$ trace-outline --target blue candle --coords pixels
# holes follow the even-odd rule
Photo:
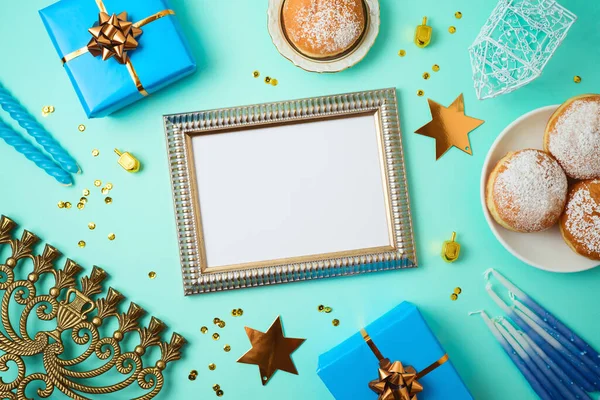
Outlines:
[[[72,176],[61,168],[49,158],[10,127],[0,120],[0,138],[13,147],[19,152],[23,154],[26,158],[32,161],[50,175],[54,177],[56,180],[65,185],[72,185],[73,181]]]
[[[503,349],[519,370],[528,382],[531,387],[542,400],[551,400],[552,398],[550,394],[544,389],[525,364],[522,358],[517,354],[516,350],[512,348],[507,340],[502,335],[498,329],[483,310],[473,313],[468,313],[471,315],[478,313],[481,315],[488,328],[502,347]]]
[[[81,171],[75,160],[69,155],[42,125],[38,123],[32,115],[0,84],[0,106],[22,127],[45,149],[64,170],[73,173],[80,173]]]

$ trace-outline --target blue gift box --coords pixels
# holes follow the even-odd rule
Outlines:
[[[442,357],[445,352],[429,328],[415,305],[408,302],[403,302],[365,328],[367,332],[384,357],[389,358],[391,362],[400,361],[405,367],[411,365],[419,372]],[[317,373],[334,397],[338,400],[377,399],[378,395],[368,387],[370,381],[378,378],[379,362],[359,332],[319,357]],[[419,380],[425,389],[417,395],[419,400],[473,400],[471,395],[450,361],[449,360]]]
[[[141,84],[148,94],[156,91],[193,72],[197,68],[175,15],[167,15],[141,27],[143,33],[135,39],[139,42],[138,48],[127,53]],[[144,97],[136,85],[126,65],[120,64],[114,57],[105,61],[87,52],[66,62],[64,67],[89,118],[105,116]],[[97,22],[100,9],[95,0],[62,0],[39,11],[41,18],[58,53],[59,60],[71,53],[86,46],[92,37],[88,30]],[[128,13],[128,21],[137,22],[161,11],[170,9],[167,0],[102,0],[108,15],[118,14],[124,11]]]

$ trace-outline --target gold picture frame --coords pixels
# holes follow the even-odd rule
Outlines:
[[[185,295],[339,276],[377,271],[416,267],[417,262],[410,211],[395,88],[368,91],[189,113],[165,115],[164,120],[184,288]],[[380,185],[386,228],[385,234],[389,240],[360,248],[344,248],[333,251],[318,251],[308,254],[268,258],[211,266],[208,261],[203,220],[214,215],[202,215],[200,196],[206,192],[199,189],[195,144],[200,137],[203,141],[216,139],[212,135],[227,133],[236,134],[217,138],[249,138],[248,134],[261,129],[271,135],[280,135],[273,128],[302,130],[304,125],[313,122],[336,121],[347,125],[370,120],[374,120]],[[307,131],[317,131],[313,123]],[[283,136],[267,136],[265,140]],[[323,131],[329,136],[329,126]],[[200,175],[208,175],[203,168]],[[253,141],[263,136],[253,136]],[[235,254],[236,249],[232,248],[230,253]]]

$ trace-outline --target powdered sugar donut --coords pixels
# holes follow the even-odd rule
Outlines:
[[[594,260],[600,260],[600,180],[589,180],[579,182],[574,185],[569,192],[567,205],[565,211],[560,219],[560,224],[561,232],[566,243],[577,253]]]
[[[563,170],[554,158],[543,151],[532,149],[527,149],[514,152],[510,152],[498,162],[488,179],[486,189],[486,203],[491,215],[499,224],[508,229],[520,232],[535,232],[547,229],[557,223],[565,205],[568,187],[567,178]]]
[[[600,95],[583,95],[572,98],[559,107],[551,117],[546,127],[544,139],[544,149],[552,154],[563,168],[568,176],[575,179],[589,179],[600,178]]]
[[[338,57],[353,48],[360,40],[366,28],[366,15],[363,0],[285,0],[282,10],[282,27],[289,42],[300,52],[308,57],[323,59]]]

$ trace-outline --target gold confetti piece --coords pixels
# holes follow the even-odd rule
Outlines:
[[[200,329],[201,333],[206,334],[208,332],[208,328],[206,326],[202,326]]]
[[[440,69],[439,65],[435,64],[432,66],[432,70],[435,72],[438,72]]]
[[[197,376],[198,375],[194,375],[190,374],[188,375],[188,379],[192,381],[196,380]]]
[[[46,114],[50,113],[50,107],[48,106],[44,106],[42,110],[43,115],[44,114]]]
[[[94,182],[94,186],[99,187],[103,184],[102,183],[101,180],[95,180]]]
[[[87,204],[87,200],[88,201],[86,197],[81,197],[80,200],[81,203],[86,204]]]
[[[258,78],[260,76],[260,72],[257,70],[256,69],[253,73],[253,77],[256,78]]]
[[[458,11],[456,13],[455,11],[455,15],[454,13],[456,19],[461,19],[462,17],[462,12]]]
[[[88,227],[90,230],[94,230],[96,228],[96,224],[94,222],[90,222],[89,224],[88,222]]]
[[[424,91],[422,90],[418,90],[417,93],[418,96],[420,97],[424,95]]]
[[[99,150],[97,149],[93,149],[92,151],[92,155],[95,157],[97,157],[99,154]]]
[[[108,235],[108,239],[112,241],[113,240],[115,239],[116,235],[113,233],[109,233]]]
[[[406,55],[406,51],[403,49],[402,49],[398,51],[398,56],[403,57]]]
[[[70,202],[65,202],[64,204],[65,208],[70,209],[72,205],[71,204]]]
[[[85,125],[81,124],[78,126],[78,130],[81,132],[84,132],[86,128]]]
[[[460,287],[456,287],[454,290],[454,293],[458,295],[462,293],[462,289]]]
[[[191,370],[190,373],[190,375],[194,375],[196,376],[198,375],[198,371],[196,370]]]
[[[224,394],[223,390],[218,390],[217,392],[216,390],[216,394],[218,397],[222,397]]]
[[[215,325],[219,323],[221,321],[220,318],[216,317],[213,319],[213,324],[215,324]]]
[[[105,195],[107,195],[109,193],[109,189],[105,187],[101,189],[101,193]]]
[[[113,184],[111,183],[107,183],[105,187],[106,189],[111,190],[113,189]]]
[[[450,34],[454,34],[456,31],[456,27],[452,26],[451,25],[448,29],[448,31]]]
[[[582,80],[583,79],[579,76],[574,76],[573,81],[576,83],[580,83]]]
[[[65,203],[63,201],[59,201],[57,204],[58,208],[63,208],[65,207]]]
[[[85,206],[86,205],[82,202],[78,202],[77,207],[79,209],[83,209]]]
[[[154,279],[156,276],[157,275],[156,272],[152,271],[151,270],[148,274],[148,275],[150,279]]]
[[[458,295],[456,293],[452,293],[450,296],[450,298],[452,301],[456,301],[458,299]]]
[[[237,316],[237,311],[238,310],[234,309],[231,311],[231,315],[235,317]]]
[[[268,84],[270,84],[271,78],[268,76],[267,75],[264,79],[264,82]]]
[[[212,385],[214,386],[212,387],[214,391],[216,391],[220,390],[220,385],[218,384],[214,384],[216,385]]]
[[[105,199],[105,203],[107,204],[111,204],[112,202],[112,198],[110,197],[106,197]]]
[[[213,333],[212,337],[214,341],[215,340],[219,340],[220,336],[218,333]]]
[[[84,189],[82,193],[84,197],[85,196],[89,196],[90,194],[90,193],[89,189]]]
[[[237,314],[238,316],[242,316],[243,314],[243,310],[240,308],[237,309]]]
[[[428,80],[430,78],[430,74],[428,72],[424,72],[426,73],[423,73],[423,79]]]
[[[332,322],[333,326],[339,326],[340,322],[338,319],[333,319]]]
[[[53,106],[48,106],[49,108],[49,113],[53,113],[55,111],[55,107]]]
[[[81,239],[78,243],[78,246],[82,248],[86,246],[86,242],[82,240]]]
[[[323,311],[326,313],[330,313],[332,312],[332,308],[330,307],[325,307]]]
[[[323,312],[325,308],[325,306],[323,305],[319,305],[317,309],[318,309],[319,312]]]
[[[224,349],[225,352],[229,352],[231,350],[231,346],[227,344],[226,344],[223,349]]]
[[[278,82],[278,80],[274,78],[272,78],[270,82],[271,85],[273,86],[277,86]]]
[[[220,328],[224,328],[226,325],[225,321],[219,321],[217,325]]]
[[[216,369],[216,365],[213,363],[212,363],[208,365],[209,371],[210,369],[212,371]]]

